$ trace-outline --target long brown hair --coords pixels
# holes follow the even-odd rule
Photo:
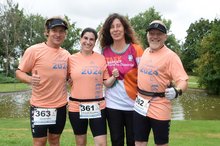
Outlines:
[[[105,21],[99,33],[99,37],[100,45],[102,49],[105,47],[110,45],[113,44],[113,39],[110,34],[110,29],[112,24],[115,19],[119,19],[123,26],[125,31],[124,37],[127,44],[132,43],[139,44],[139,42],[136,36],[136,34],[130,24],[128,20],[123,16],[117,13],[112,13],[114,14],[110,14]]]

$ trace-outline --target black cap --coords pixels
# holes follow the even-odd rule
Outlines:
[[[68,25],[67,24],[64,20],[60,19],[56,18],[58,19],[49,19],[47,23],[46,22],[47,26],[47,29],[51,29],[57,26],[62,26],[66,29],[68,29]]]
[[[165,26],[159,23],[155,22],[156,23],[151,23],[148,27],[146,31],[150,31],[152,29],[156,29],[166,34],[167,32],[167,30]]]

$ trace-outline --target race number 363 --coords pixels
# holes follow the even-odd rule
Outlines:
[[[53,109],[49,108],[51,109],[43,108],[35,108],[34,113],[34,125],[45,125],[56,124],[56,122],[57,110],[52,108]]]

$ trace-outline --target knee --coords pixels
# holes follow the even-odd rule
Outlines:
[[[59,146],[59,143],[60,135],[54,134],[49,134],[48,139],[50,145],[53,146]]]

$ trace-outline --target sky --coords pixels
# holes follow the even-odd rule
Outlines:
[[[23,8],[26,14],[39,14],[45,17],[60,16],[66,15],[70,18],[71,22],[76,22],[76,26],[79,28],[91,27],[96,28],[99,24],[104,22],[107,17],[112,13],[119,13],[123,15],[127,15],[131,18],[147,10],[151,7],[155,8],[156,12],[159,12],[163,19],[171,20],[171,33],[175,35],[178,40],[184,41],[187,34],[186,31],[189,27],[191,23],[195,23],[195,22],[202,18],[212,20],[216,18],[220,18],[220,0],[13,0],[14,3],[18,3],[20,8]],[[0,3],[5,3],[7,0],[0,0]]]

